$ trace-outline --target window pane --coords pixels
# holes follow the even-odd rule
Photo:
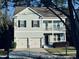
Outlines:
[[[56,30],[60,30],[64,29],[64,26],[62,22],[60,21],[54,21],[53,24],[54,29]]]
[[[52,21],[50,20],[44,20],[43,23],[45,24],[44,28],[45,26],[45,30],[51,30],[52,28]]]
[[[18,27],[26,27],[26,21],[24,20],[25,21],[21,20],[18,20]]]
[[[65,40],[64,33],[54,33],[54,40],[61,41],[61,40]]]
[[[20,27],[24,27],[24,21],[20,21]]]
[[[38,20],[34,20],[33,22],[32,20],[32,27],[40,27],[39,21]]]

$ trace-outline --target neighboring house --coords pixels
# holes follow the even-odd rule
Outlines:
[[[32,8],[28,7],[18,13],[14,16],[14,41],[15,41],[17,45],[16,44],[16,48],[50,48],[50,46],[53,47],[53,43],[56,42],[66,42],[66,30],[64,25],[60,20],[60,19],[56,17],[53,13],[44,7],[38,8]],[[62,14],[59,12],[55,10],[54,10],[63,20],[65,22],[66,17]]]

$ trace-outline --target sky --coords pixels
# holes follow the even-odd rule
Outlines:
[[[14,3],[10,1],[11,2],[8,2],[7,14],[9,16],[10,20],[14,14],[15,10]],[[4,5],[4,8],[2,8],[2,13],[5,14],[6,10]]]
[[[74,9],[78,9],[79,7],[79,1],[76,0],[76,1],[78,4],[75,4],[74,6],[74,4],[73,2],[74,7],[76,8]],[[67,3],[63,5],[66,7],[69,5]]]

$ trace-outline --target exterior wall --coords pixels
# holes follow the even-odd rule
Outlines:
[[[24,10],[21,12],[19,14],[15,15],[15,19],[14,19],[14,37],[16,38],[14,40],[17,44],[16,48],[27,48],[27,46],[29,45],[29,47],[28,48],[40,48],[41,46],[40,46],[40,39],[44,35],[42,34],[42,30],[41,30],[41,24],[40,24],[40,28],[36,28],[35,26],[33,29],[31,23],[32,20],[38,20],[39,19],[39,16],[28,10],[28,9]],[[26,20],[26,27],[18,27],[18,20]],[[28,14],[24,14],[25,13],[25,11],[27,11],[26,13]],[[27,38],[29,39],[27,43]],[[33,37],[34,39],[32,39]],[[28,12],[28,13],[27,12]],[[41,22],[41,21],[40,21]],[[28,45],[27,44],[28,44]]]
[[[64,39],[63,42],[66,41],[66,37],[65,36],[66,36],[66,32],[65,27],[61,30],[54,30],[53,26],[53,21],[56,20],[60,20],[58,19],[39,19],[39,16],[33,13],[32,11],[28,10],[28,8],[26,8],[26,9],[16,15],[15,14],[14,25],[14,37],[15,39],[14,40],[17,44],[16,48],[43,48],[41,47],[45,45],[45,39],[44,34],[47,33],[51,33],[53,34],[49,36],[49,44],[52,45],[53,43],[54,42],[59,42],[59,41],[54,41],[54,37],[54,33],[64,33],[65,41]],[[26,27],[18,27],[18,20],[26,20]],[[40,22],[40,27],[32,27],[32,20],[39,20]],[[47,30],[45,28],[45,24],[42,22],[45,20],[50,21],[48,20],[52,21],[52,23],[47,27],[52,28]],[[66,20],[64,19],[63,19],[64,21]],[[63,41],[60,41],[60,43],[61,42]]]

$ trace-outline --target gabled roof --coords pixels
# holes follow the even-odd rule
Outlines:
[[[44,7],[39,7],[41,8],[37,7],[29,7],[28,8],[29,10],[38,15],[46,18],[55,18],[58,17],[51,12],[51,11]],[[15,11],[15,15],[16,14],[20,12],[26,8],[28,7],[26,7],[16,7]],[[54,10],[53,11],[61,17],[67,17],[60,12],[55,10]]]
[[[56,17],[58,16],[54,15],[55,14],[51,12],[51,11],[44,7],[40,7],[42,8],[32,8],[33,10],[40,14],[44,17]],[[65,17],[66,16],[61,13],[61,12],[54,10],[53,11],[61,17]]]

